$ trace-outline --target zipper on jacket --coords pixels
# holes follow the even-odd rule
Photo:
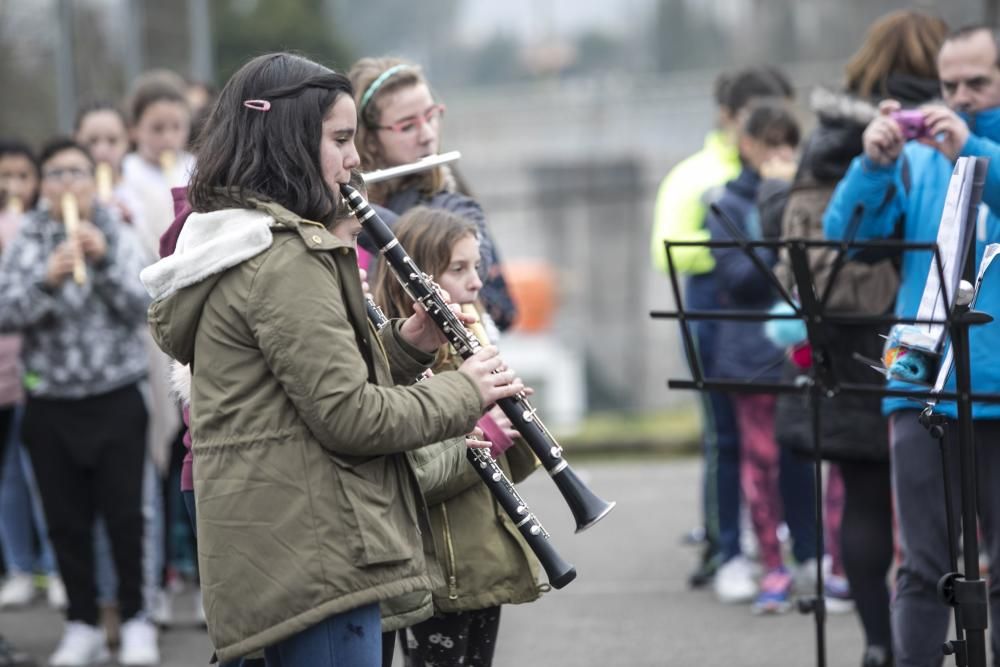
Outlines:
[[[445,502],[440,504],[443,521],[444,535],[448,564],[448,582],[449,600],[458,600],[455,556],[446,506]]]

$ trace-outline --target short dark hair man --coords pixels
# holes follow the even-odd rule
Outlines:
[[[1000,52],[994,32],[985,26],[958,30],[946,39],[937,57],[943,103],[920,106],[927,132],[917,140],[905,141],[901,127],[890,115],[901,106],[890,99],[880,104],[880,115],[870,123],[863,136],[864,154],[855,159],[831,200],[823,223],[828,238],[843,239],[856,205],[864,206],[857,238],[886,238],[896,236],[902,216],[901,236],[907,241],[928,242],[936,238],[952,169],[958,156],[986,156],[990,161],[977,232],[977,257],[981,259],[985,246],[1000,239],[1000,113]],[[917,420],[917,406],[904,398],[886,398],[882,410],[891,417],[892,475],[903,560],[897,575],[896,595],[892,610],[896,667],[941,665],[941,649],[949,624],[949,609],[937,599],[937,581],[950,570],[941,459],[937,446]],[[991,582],[1000,581],[1000,487],[992,477],[1000,470],[1000,404],[976,404],[973,409],[978,459],[980,521],[989,554]],[[992,355],[1000,345],[1000,323],[973,328],[970,334],[973,391],[1000,392],[1000,366]],[[896,314],[906,318],[916,315],[930,266],[930,253],[911,253],[903,258]],[[1000,288],[988,272],[976,308],[1000,316]],[[1000,650],[1000,596],[994,585],[990,598],[993,652]],[[942,403],[938,410],[955,419],[955,403]],[[953,460],[951,471],[958,471],[957,448],[948,448]],[[958,498],[958,475],[951,479],[953,498]]]

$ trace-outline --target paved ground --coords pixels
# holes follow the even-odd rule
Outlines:
[[[708,592],[686,590],[685,579],[695,554],[676,539],[693,523],[699,470],[697,461],[660,461],[576,465],[593,489],[619,505],[603,522],[579,536],[572,533],[572,519],[553,485],[540,473],[522,486],[522,494],[540,516],[562,554],[577,566],[579,578],[563,590],[551,592],[534,604],[505,608],[495,664],[523,667],[594,666],[652,667],[697,665],[701,667],[805,667],[816,664],[814,623],[811,616],[753,617],[747,607],[728,607],[717,604]],[[58,640],[59,617],[39,607],[16,613],[0,613],[0,631],[41,658],[48,655]],[[204,632],[190,628],[167,631],[161,638],[164,667],[206,666],[211,652]],[[828,626],[828,666],[855,667],[860,663],[861,637],[854,615],[831,616]]]

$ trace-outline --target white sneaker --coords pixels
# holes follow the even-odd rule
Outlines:
[[[47,583],[47,588],[46,593],[49,606],[54,609],[59,610],[65,609],[68,605],[68,599],[65,586],[60,576],[54,575],[49,575]]]
[[[153,595],[152,607],[149,611],[149,615],[152,621],[157,625],[164,628],[170,626],[173,622],[173,612],[171,596],[165,589],[158,588]]]
[[[817,570],[817,559],[811,558],[795,566],[792,573],[794,584],[794,590],[797,594],[813,596],[816,594]],[[824,572],[828,575],[829,569],[824,566]]]
[[[121,625],[120,636],[120,648],[118,658],[119,663],[124,666],[131,666],[136,665],[149,666],[158,665],[160,661],[158,646],[158,635],[156,627],[153,623],[145,619],[136,617],[129,620]]]
[[[201,625],[206,625],[207,621],[205,611],[204,612],[203,595],[199,586],[195,591],[194,599],[195,609],[195,617],[197,622]]]
[[[13,573],[4,583],[0,590],[0,607],[11,607],[24,606],[30,604],[34,598],[36,593],[33,574],[25,573]]]
[[[110,654],[107,648],[105,635],[102,629],[77,621],[69,621],[66,625],[62,638],[56,650],[49,659],[49,666],[54,667],[73,667],[90,665],[105,662],[110,659]]]
[[[740,555],[729,560],[718,569],[715,576],[714,585],[716,595],[720,602],[728,604],[746,603],[752,601],[757,594],[758,589],[754,576],[754,567],[744,556]]]

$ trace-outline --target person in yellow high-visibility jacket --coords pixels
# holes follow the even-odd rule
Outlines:
[[[708,241],[710,236],[703,223],[713,193],[720,192],[723,185],[740,172],[739,155],[731,134],[732,116],[724,107],[720,107],[720,127],[708,133],[702,149],[678,163],[663,180],[658,190],[654,212],[654,224],[650,251],[654,267],[666,274],[668,267],[664,241]],[[714,267],[714,260],[708,248],[694,246],[674,247],[671,252],[675,270],[681,275],[697,275],[710,272]]]
[[[651,245],[651,256],[654,267],[665,273],[669,270],[663,241],[708,241],[709,235],[704,224],[707,209],[726,182],[736,177],[741,168],[736,142],[739,114],[753,98],[770,96],[790,99],[793,95],[792,86],[780,70],[767,66],[758,66],[719,75],[714,82],[714,97],[718,108],[716,128],[707,134],[702,149],[675,165],[660,184],[656,197]],[[679,247],[671,249],[676,271],[684,275],[698,275],[710,272],[715,267],[709,248],[695,247]]]
[[[758,66],[722,74],[715,80],[714,95],[718,108],[717,127],[707,135],[702,149],[676,165],[661,183],[656,199],[651,247],[652,264],[660,271],[668,272],[664,240],[707,241],[710,235],[705,226],[705,217],[709,206],[723,190],[725,183],[739,175],[741,164],[736,139],[742,111],[751,100],[760,97],[792,98],[793,90],[786,77],[774,67]],[[725,393],[710,391],[703,394],[703,410],[705,467],[703,493],[704,529],[706,540],[701,562],[688,581],[695,587],[705,585],[715,577],[716,594],[723,602],[740,602],[752,600],[757,589],[750,569],[740,550],[739,435],[729,398]],[[714,260],[708,247],[673,247],[671,254],[676,274],[687,277],[685,289],[685,308],[706,310],[719,308],[717,288],[713,274]],[[690,323],[704,374],[711,375],[716,322],[705,321]]]

